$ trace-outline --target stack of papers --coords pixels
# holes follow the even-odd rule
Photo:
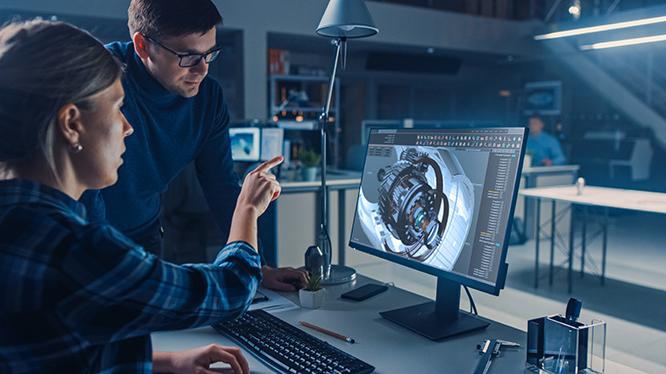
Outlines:
[[[292,310],[300,308],[300,306],[281,295],[273,291],[264,288],[260,288],[255,297],[255,302],[250,306],[249,311],[253,310],[262,309],[273,314],[273,313],[277,313]]]

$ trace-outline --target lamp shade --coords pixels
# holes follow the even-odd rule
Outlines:
[[[332,38],[362,38],[371,36],[379,32],[378,28],[375,26],[371,16],[363,0],[330,0],[316,30],[319,35]]]

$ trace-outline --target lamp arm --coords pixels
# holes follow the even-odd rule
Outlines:
[[[341,49],[346,40],[343,39],[334,39],[332,43],[336,45],[336,49],[333,68],[329,83],[328,92],[326,103],[324,110],[321,115],[320,120],[325,120],[324,123],[326,123],[329,115],[333,91],[337,73],[337,68],[339,64],[339,60],[341,52]]]
[[[319,241],[321,250],[324,254],[324,278],[329,279],[331,260],[332,256],[330,239],[328,233],[328,208],[327,204],[328,193],[326,180],[327,166],[327,146],[326,125],[328,120],[333,91],[337,73],[337,69],[341,52],[341,48],[344,42],[344,39],[335,39],[334,42],[336,49],[333,68],[329,84],[328,95],[326,101],[326,105],[322,108],[322,112],[319,119],[320,141],[321,154],[320,161],[320,174],[321,179],[320,194],[320,210],[321,214],[320,223]]]

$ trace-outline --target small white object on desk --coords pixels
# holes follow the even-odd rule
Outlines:
[[[583,177],[579,177],[576,182],[577,195],[579,196],[583,194],[583,192],[585,185],[585,180]]]

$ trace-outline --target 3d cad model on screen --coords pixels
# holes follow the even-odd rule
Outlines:
[[[447,149],[419,146],[395,146],[383,148],[387,151],[382,154],[369,154],[367,158],[375,158],[367,162],[382,162],[383,166],[379,168],[375,178],[364,183],[361,189],[357,215],[363,231],[370,241],[373,247],[445,270],[451,270],[462,251],[473,220],[475,197],[473,184],[466,175],[455,154]]]

